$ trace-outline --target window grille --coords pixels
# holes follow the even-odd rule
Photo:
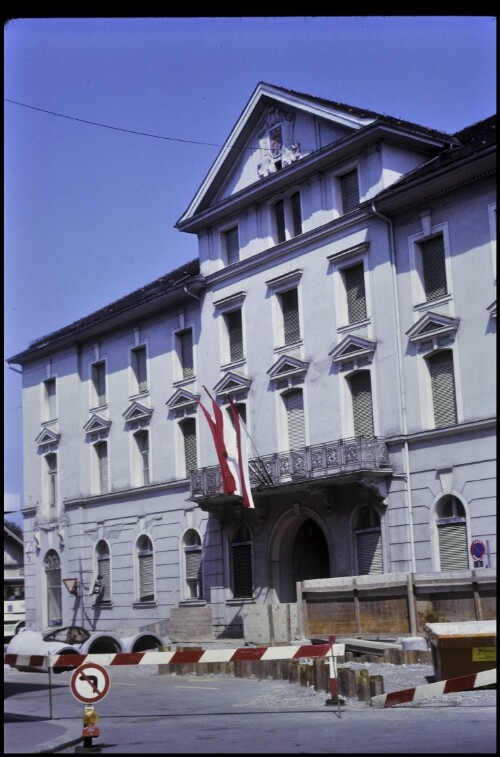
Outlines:
[[[440,427],[452,425],[457,422],[457,417],[454,374],[453,357],[451,351],[447,350],[438,353],[429,357],[428,361],[431,379],[432,392],[435,426]]]
[[[274,204],[274,209],[276,228],[277,242],[279,243],[284,242],[286,238],[285,215],[284,200],[280,200]]]
[[[100,493],[104,493],[108,492],[109,488],[108,452],[107,442],[100,442],[95,445],[95,450],[98,463],[98,467],[99,489]]]
[[[46,404],[46,420],[51,420],[57,417],[56,406],[56,380],[53,378],[45,381],[44,384],[45,388]]]
[[[139,601],[154,601],[154,555],[151,540],[146,536],[142,536],[137,543],[137,551],[139,574]]]
[[[224,233],[225,245],[226,249],[227,265],[231,265],[239,261],[240,255],[239,234],[237,226],[228,230]]]
[[[352,400],[354,428],[354,434],[357,438],[359,436],[374,437],[374,432],[371,383],[370,373],[367,370],[355,374],[349,378]]]
[[[443,237],[441,235],[425,241],[420,244],[425,295],[428,302],[439,298],[443,296],[447,293],[447,286],[445,264],[445,254]]]
[[[105,541],[99,541],[96,547],[97,559],[97,573],[100,577],[101,586],[102,586],[101,602],[111,602],[111,564],[109,551],[109,547]]]
[[[340,182],[342,202],[342,208],[344,214],[348,213],[355,209],[359,205],[360,199],[359,195],[358,174],[357,168],[340,177]]]
[[[292,289],[281,294],[281,304],[283,317],[284,339],[284,344],[286,345],[294,343],[300,340],[300,328],[298,302],[298,293],[297,289]]]
[[[92,376],[97,406],[101,406],[106,404],[106,392],[105,369],[105,362],[100,362],[92,365]]]
[[[146,347],[141,347],[133,350],[134,366],[134,370],[137,386],[138,393],[146,392],[148,388],[147,381],[147,374],[146,351]]]
[[[234,537],[231,544],[232,566],[233,594],[235,598],[243,598],[252,597],[253,593],[252,562],[251,539],[247,526],[242,526],[237,532]]]
[[[62,585],[60,560],[59,556],[55,550],[49,550],[45,557],[44,564],[46,576],[48,626],[51,627],[62,625]]]
[[[186,474],[193,470],[196,470],[197,466],[196,431],[196,423],[194,419],[188,419],[180,423],[184,441],[184,453]]]
[[[348,314],[348,320],[349,324],[356,323],[366,319],[367,315],[365,286],[364,273],[364,263],[360,263],[343,270],[347,300]]]
[[[300,389],[291,391],[284,395],[288,427],[289,449],[296,449],[305,446],[305,426],[304,415],[303,394]]]
[[[226,314],[225,318],[229,342],[230,361],[233,362],[244,358],[243,347],[243,341],[242,318],[241,310],[236,310]]]
[[[293,231],[294,237],[302,233],[302,224],[301,203],[300,192],[295,192],[290,198],[291,209],[292,213]]]
[[[180,356],[183,380],[194,376],[193,338],[192,329],[186,329],[185,331],[180,332],[177,336],[179,340]]]

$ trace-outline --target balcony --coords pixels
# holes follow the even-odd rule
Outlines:
[[[379,472],[387,475],[392,472],[389,462],[387,443],[381,437],[359,437],[350,439],[343,439],[249,459],[250,479],[252,493],[271,494],[273,491],[284,487],[310,485],[314,482],[325,485],[335,483],[332,479],[353,480],[362,472]],[[200,503],[209,500],[215,501],[224,497],[219,466],[212,466],[191,472],[191,500]]]

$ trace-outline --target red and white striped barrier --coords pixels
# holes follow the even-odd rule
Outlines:
[[[372,697],[371,704],[376,707],[383,708],[406,703],[410,703],[422,699],[452,693],[471,690],[485,686],[496,684],[496,669],[494,669],[462,676],[438,682],[415,687]]]
[[[33,656],[4,654],[4,663],[14,667],[23,666],[30,667],[75,668],[85,663],[93,662],[105,666],[198,663],[218,663],[240,661],[279,660],[307,658],[318,658],[343,654],[345,647],[341,644],[310,645],[270,647],[248,647],[232,649],[218,649],[206,650],[186,649],[182,651],[148,651],[133,653],[69,654],[46,656]]]

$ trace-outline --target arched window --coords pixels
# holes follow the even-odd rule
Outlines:
[[[251,535],[247,526],[243,524],[238,527],[233,533],[230,543],[231,557],[231,574],[233,596],[236,598],[247,598],[252,597],[253,593],[252,558],[252,548]]]
[[[469,568],[468,544],[465,508],[462,503],[455,496],[447,495],[438,502],[436,509],[440,565],[441,570],[456,570]]]
[[[97,575],[101,585],[100,595],[100,603],[109,603],[111,600],[111,564],[109,548],[107,542],[101,539],[96,546]]]
[[[352,375],[347,379],[349,384],[352,400],[352,406],[354,433],[355,437],[361,436],[370,437],[374,437],[374,429],[371,379],[369,371],[361,371]]]
[[[51,627],[62,625],[62,587],[60,558],[57,552],[51,549],[45,554],[44,565],[46,577],[47,603],[47,625]]]
[[[137,541],[136,546],[137,567],[138,587],[138,601],[143,602],[154,601],[155,597],[154,588],[154,553],[151,539],[145,535],[141,535]]]
[[[201,599],[203,594],[202,589],[202,553],[201,538],[196,530],[190,529],[184,534],[183,541],[184,565],[185,587],[184,594],[186,599]]]
[[[378,574],[383,573],[383,563],[382,540],[380,517],[374,508],[365,508],[359,515],[355,531],[358,575]]]

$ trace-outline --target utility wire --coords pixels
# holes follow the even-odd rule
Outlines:
[[[55,116],[91,125],[143,136],[171,141],[219,147],[224,145],[170,137],[142,132],[132,130],[79,118],[66,115],[55,112],[5,98],[4,101],[7,102]],[[254,150],[259,148],[250,148]]]

